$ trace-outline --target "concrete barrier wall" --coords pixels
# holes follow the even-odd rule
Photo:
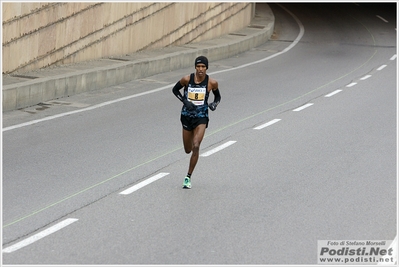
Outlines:
[[[225,2],[221,3],[215,2],[180,3],[166,2],[130,2],[118,3],[108,2],[104,3],[88,2],[10,2],[2,3],[3,13],[3,37],[2,72],[8,74],[18,74],[46,67],[82,62],[95,59],[124,55],[145,50],[185,44],[211,39],[242,28],[248,25],[253,17],[253,11],[254,3]]]

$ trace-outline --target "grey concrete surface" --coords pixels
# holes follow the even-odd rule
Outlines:
[[[254,17],[250,25],[238,31],[220,37],[216,39],[196,43],[192,43],[181,46],[168,47],[158,50],[137,52],[133,54],[119,57],[95,60],[93,61],[32,71],[19,76],[3,75],[2,90],[2,104],[3,112],[24,108],[47,101],[61,98],[93,90],[101,89],[157,74],[187,67],[193,64],[193,58],[200,55],[205,55],[212,61],[231,57],[267,42],[273,33],[274,25],[274,14],[266,3],[257,3]]]

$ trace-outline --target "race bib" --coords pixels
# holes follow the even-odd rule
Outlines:
[[[206,92],[206,88],[198,88],[188,87],[188,100],[198,106],[204,104]]]

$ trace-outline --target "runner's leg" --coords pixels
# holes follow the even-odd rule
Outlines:
[[[191,153],[193,147],[193,143],[194,131],[190,131],[186,130],[183,128],[182,137],[183,135],[183,141],[184,149],[187,154]]]
[[[192,140],[192,154],[190,160],[189,168],[188,173],[192,174],[197,163],[199,157],[199,153],[200,145],[203,139],[205,132],[206,128],[206,124],[200,124],[191,132],[193,133]]]

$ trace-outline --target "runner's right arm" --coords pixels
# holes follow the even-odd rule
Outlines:
[[[197,107],[193,103],[184,98],[180,91],[180,89],[184,87],[181,83],[181,81],[178,81],[174,87],[173,87],[172,91],[175,96],[185,105],[188,110],[193,110]],[[184,79],[183,77],[182,81]]]

